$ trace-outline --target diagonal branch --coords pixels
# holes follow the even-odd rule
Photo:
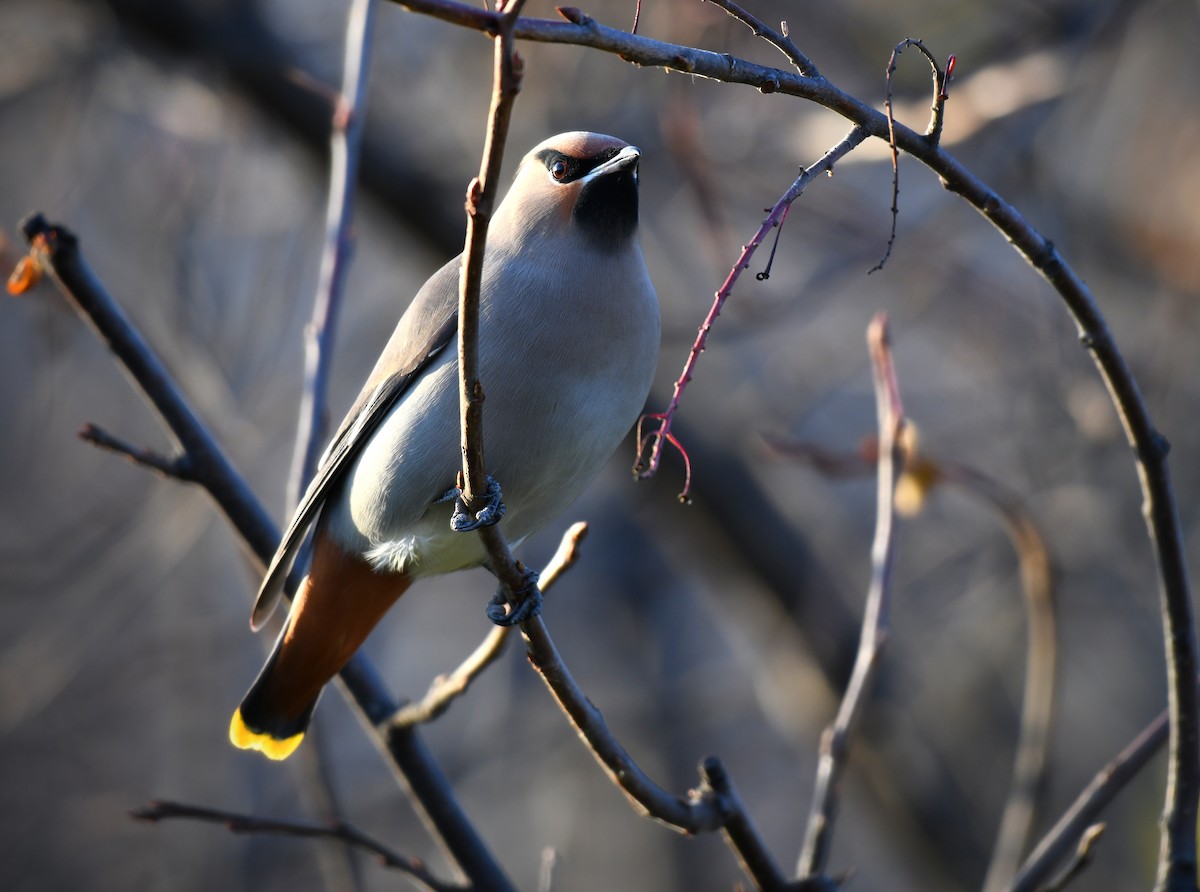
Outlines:
[[[756,251],[773,229],[780,226],[792,203],[797,200],[809,183],[821,173],[832,171],[833,165],[865,140],[868,133],[856,126],[814,165],[801,171],[798,177],[773,206],[756,232],[743,248],[724,282],[714,295],[714,300],[675,384],[670,402],[663,412],[646,415],[639,419],[636,435],[638,451],[633,471],[641,479],[649,478],[657,472],[665,446],[670,443],[683,456],[687,469],[684,486],[679,498],[684,502],[688,498],[691,480],[690,463],[686,451],[671,431],[672,422],[680,404],[684,391],[692,379],[700,354],[704,351],[710,331],[735,285]],[[658,421],[657,427],[643,435],[643,424],[647,421]]]
[[[717,6],[748,27],[755,36],[765,40],[785,55],[797,68],[801,74],[808,77],[817,78],[821,76],[815,65],[796,45],[790,38],[786,22],[781,22],[781,29],[777,31],[732,0],[706,0],[710,3]]]
[[[1059,864],[1077,850],[1088,831],[1096,822],[1097,818],[1127,783],[1141,771],[1167,740],[1169,716],[1165,710],[1098,773],[1030,855],[1007,892],[1038,892],[1052,879]]]
[[[264,567],[274,552],[280,537],[278,528],[189,405],[163,365],[84,260],[75,236],[63,227],[52,225],[36,214],[22,223],[23,232],[30,242],[33,255],[117,359],[188,458],[195,481],[203,487]],[[376,738],[396,776],[408,790],[434,836],[475,889],[512,892],[512,886],[458,805],[446,777],[412,728],[391,734],[380,728]],[[339,675],[351,701],[373,727],[395,712],[396,703],[367,659],[361,653],[354,656]]]
[[[392,725],[400,727],[428,722],[442,715],[456,699],[463,695],[476,678],[500,656],[507,644],[513,630],[512,626],[495,625],[485,638],[460,666],[448,674],[436,677],[424,697],[420,701],[403,705],[390,720]],[[586,522],[576,522],[565,532],[558,549],[538,577],[539,590],[546,593],[578,559],[580,546],[588,531]]]

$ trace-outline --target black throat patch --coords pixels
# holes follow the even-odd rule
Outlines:
[[[595,245],[602,250],[614,251],[625,243],[635,232],[638,224],[638,193],[637,164],[630,167],[605,174],[584,184],[573,207],[572,216],[576,224],[587,232]],[[573,157],[551,149],[542,150],[536,157],[553,176],[555,180],[564,186],[582,179],[598,167],[616,157],[622,150],[617,147],[612,147],[585,158]]]

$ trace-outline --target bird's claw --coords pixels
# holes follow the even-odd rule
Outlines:
[[[518,625],[539,615],[543,605],[543,597],[537,585],[538,574],[533,571],[525,570],[524,584],[520,591],[508,593],[503,585],[496,592],[486,610],[488,618],[497,625],[506,627]]]
[[[455,505],[450,524],[452,530],[456,532],[469,532],[497,523],[504,515],[506,508],[502,500],[500,484],[490,475],[486,478],[487,489],[484,495],[485,505],[472,515],[462,498],[462,491],[457,486],[446,492],[437,502],[443,502],[453,500]]]

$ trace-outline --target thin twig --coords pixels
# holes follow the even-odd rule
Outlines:
[[[493,626],[490,632],[466,660],[450,673],[436,677],[425,696],[419,701],[403,705],[392,718],[391,723],[396,726],[413,725],[430,721],[444,713],[454,701],[463,695],[476,678],[501,655],[509,640],[513,626]],[[580,546],[588,531],[587,523],[577,522],[565,532],[555,553],[538,578],[539,588],[544,595],[567,570],[578,560]]]
[[[880,443],[878,457],[876,526],[872,550],[872,573],[864,614],[860,644],[849,683],[833,724],[823,733],[816,784],[806,836],[796,872],[801,879],[823,874],[826,869],[832,829],[837,807],[837,785],[847,757],[852,733],[887,637],[889,618],[891,570],[894,556],[895,483],[903,462],[900,433],[904,423],[904,415],[889,344],[886,315],[878,314],[867,329],[872,363]]]
[[[926,131],[926,138],[936,144],[940,137],[943,124],[944,106],[947,95],[945,89],[946,76],[931,53],[919,39],[907,38],[894,48],[889,59],[885,77],[885,109],[889,133],[888,139],[893,169],[891,219],[890,232],[884,255],[876,265],[868,270],[868,276],[883,269],[891,255],[896,238],[898,214],[899,174],[899,154],[897,145],[893,101],[893,78],[901,51],[908,47],[916,47],[926,58],[931,66],[933,77],[933,99],[931,105],[931,119]]]
[[[1061,892],[1091,863],[1095,846],[1107,827],[1104,823],[1091,825],[1085,832],[1079,843],[1071,861],[1059,877],[1050,882],[1045,888],[1044,892]]]
[[[77,434],[81,439],[99,448],[125,457],[135,464],[155,471],[163,476],[186,482],[192,482],[194,475],[186,455],[167,456],[145,447],[138,447],[114,435],[94,424],[88,423],[83,426]]]
[[[306,327],[304,384],[293,459],[288,485],[288,509],[295,506],[316,469],[328,420],[327,395],[337,320],[352,251],[351,228],[365,117],[366,90],[376,0],[353,0],[348,14],[342,89],[335,99],[330,140],[330,177],[324,238],[312,317]]]
[[[170,801],[153,801],[146,806],[131,811],[130,816],[137,820],[154,823],[172,819],[187,819],[223,824],[231,833],[246,834],[266,834],[306,838],[323,838],[335,840],[375,855],[383,866],[403,872],[419,886],[433,892],[462,892],[463,887],[437,879],[420,859],[408,857],[398,853],[346,822],[338,822],[327,825],[308,824],[282,820],[269,819]]]
[[[821,76],[816,66],[796,45],[787,34],[786,23],[781,23],[781,29],[777,31],[767,25],[761,20],[732,0],[706,0],[725,11],[732,17],[746,25],[756,37],[762,38],[782,52],[796,67],[802,75],[813,78],[820,78]]]
[[[867,132],[856,126],[817,162],[803,171],[769,211],[759,229],[743,248],[724,282],[714,295],[714,300],[686,360],[682,371],[674,386],[670,402],[663,412],[646,415],[639,419],[636,436],[638,449],[634,472],[641,480],[654,476],[659,466],[665,446],[670,444],[680,452],[689,467],[680,499],[687,500],[690,488],[690,462],[684,449],[671,431],[672,421],[678,409],[685,389],[692,378],[696,364],[706,345],[709,332],[743,271],[748,268],[751,258],[773,228],[778,225],[792,203],[799,197],[810,182],[821,173],[830,171],[835,163],[867,138]],[[657,427],[647,433],[642,433],[645,421],[658,421]]]
[[[117,359],[188,458],[196,481],[210,496],[265,569],[281,537],[277,526],[189,405],[164,366],[82,258],[75,235],[63,227],[49,224],[41,215],[31,216],[21,226],[40,264]],[[512,886],[460,807],[443,772],[411,727],[392,734],[381,728],[376,739],[400,782],[409,790],[431,832],[477,891],[513,892]],[[396,711],[396,704],[367,658],[359,652],[346,664],[339,676],[352,702],[373,726]]]
[[[460,278],[458,351],[463,462],[463,499],[469,510],[476,510],[479,495],[486,491],[482,422],[483,389],[478,376],[478,342],[480,289],[487,234],[498,191],[499,173],[503,158],[513,103],[519,90],[523,66],[513,49],[512,28],[525,0],[511,0],[501,7],[504,13],[496,16],[494,81],[483,155],[478,176],[468,185],[466,197],[467,226]]]
[[[613,781],[626,795],[638,811],[681,831],[692,833],[715,831],[723,826],[725,819],[724,809],[714,798],[693,792],[686,798],[675,796],[654,783],[631,758],[609,729],[601,713],[580,689],[558,652],[540,616],[522,623],[521,630],[526,639],[530,661],[589,748]]]
[[[1051,880],[1058,865],[1074,851],[1089,828],[1096,823],[1097,818],[1128,782],[1140,772],[1169,738],[1169,712],[1164,711],[1095,776],[1028,858],[1010,887],[1008,892],[1038,892]]]

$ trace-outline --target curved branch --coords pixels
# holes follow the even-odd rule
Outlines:
[[[1200,700],[1193,682],[1198,670],[1196,633],[1180,524],[1166,456],[1169,446],[1153,423],[1138,386],[1089,289],[1051,243],[1012,206],[929,137],[897,123],[894,132],[896,145],[938,174],[945,188],[963,198],[997,228],[1064,300],[1113,400],[1135,458],[1144,504],[1144,516],[1156,558],[1167,655],[1167,678],[1171,716],[1170,755],[1157,889],[1196,889],[1197,845],[1197,813],[1200,808]],[[849,119],[872,136],[887,138],[887,117],[820,77],[807,77],[723,54],[653,40],[606,27],[575,9],[559,9],[568,22],[521,18],[512,29],[517,39],[585,46],[615,54],[634,65],[659,67],[731,83],[750,85],[766,93],[778,92],[813,101]],[[394,0],[407,9],[494,34],[498,26],[496,15],[452,0]]]

